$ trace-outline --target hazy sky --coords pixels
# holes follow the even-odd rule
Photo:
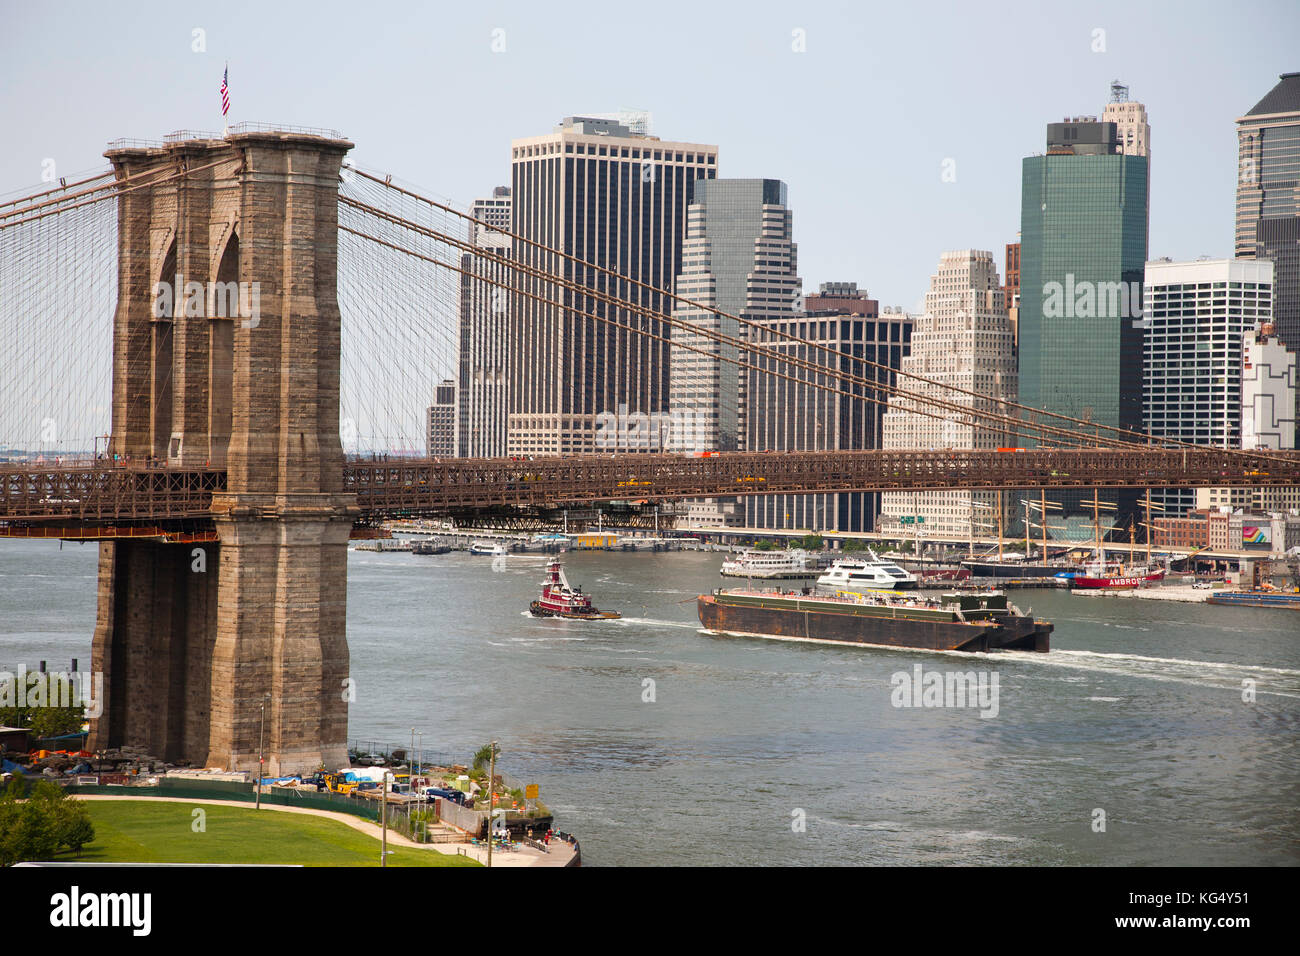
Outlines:
[[[547,132],[561,116],[631,107],[651,110],[657,136],[720,145],[720,175],[786,180],[805,288],[826,280],[857,280],[884,303],[916,307],[942,249],[1002,249],[1018,233],[1020,160],[1044,147],[1045,124],[1071,114],[1101,114],[1112,78],[1121,78],[1147,107],[1152,127],[1151,256],[1231,255],[1236,146],[1233,121],[1266,94],[1282,72],[1300,70],[1300,2],[1274,2],[845,4],[812,2],[704,3],[469,3],[396,6],[363,3],[37,4],[0,0],[0,110],[6,147],[0,153],[0,194],[38,186],[44,159],[54,159],[59,176],[100,167],[106,142],[117,137],[156,139],[175,129],[221,129],[218,88],[229,60],[233,123],[245,120],[337,128],[357,144],[353,159],[462,203],[508,180],[510,138]],[[206,52],[193,52],[195,28],[205,30]],[[954,160],[955,183],[941,178],[947,159]]]

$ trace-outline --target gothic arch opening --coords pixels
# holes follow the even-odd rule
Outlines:
[[[232,427],[233,395],[233,341],[234,323],[238,321],[239,309],[229,307],[231,302],[238,306],[242,300],[238,290],[239,276],[239,238],[237,230],[233,229],[220,259],[215,278],[217,288],[225,290],[224,300],[226,308],[209,310],[209,442],[209,463],[215,466],[225,467]]]
[[[177,258],[176,242],[173,238],[156,280],[172,290],[171,295],[165,292],[160,296],[155,296],[152,320],[152,343],[150,363],[150,454],[157,458],[168,456],[172,429],[173,397],[172,393],[173,373],[173,337],[174,319],[178,308],[183,308],[183,290],[176,290]]]

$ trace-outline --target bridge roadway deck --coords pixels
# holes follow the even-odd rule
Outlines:
[[[548,509],[609,500],[647,502],[697,497],[787,493],[952,489],[1228,487],[1300,486],[1300,451],[1245,452],[1219,449],[1095,449],[1034,449],[1012,452],[947,450],[904,451],[723,453],[705,457],[669,454],[594,455],[545,458],[350,460],[344,465],[344,491],[356,494],[361,522],[391,517],[451,515],[495,508]],[[32,463],[0,465],[0,524],[59,523],[65,526],[200,521],[209,518],[213,494],[226,490],[226,473],[219,469],[106,465],[103,461],[58,464]]]

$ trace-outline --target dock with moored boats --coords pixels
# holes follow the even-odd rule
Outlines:
[[[390,537],[372,538],[354,543],[353,550],[376,552],[402,552],[420,554],[440,554],[449,551],[485,554],[500,553],[492,549],[497,545],[509,554],[537,553],[546,554],[591,550],[633,552],[657,552],[687,550],[693,542],[687,538],[594,529],[566,532],[526,533],[483,529],[449,528],[434,522],[394,522],[385,527]]]

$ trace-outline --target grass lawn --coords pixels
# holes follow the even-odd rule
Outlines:
[[[84,804],[92,817],[97,837],[77,858],[64,850],[55,859],[104,862],[301,864],[312,866],[378,866],[381,842],[334,819],[265,809],[258,812],[250,806],[191,804],[181,800],[167,802],[87,800]],[[390,845],[389,866],[480,866],[471,858]],[[206,832],[193,832],[194,809],[204,810]]]

